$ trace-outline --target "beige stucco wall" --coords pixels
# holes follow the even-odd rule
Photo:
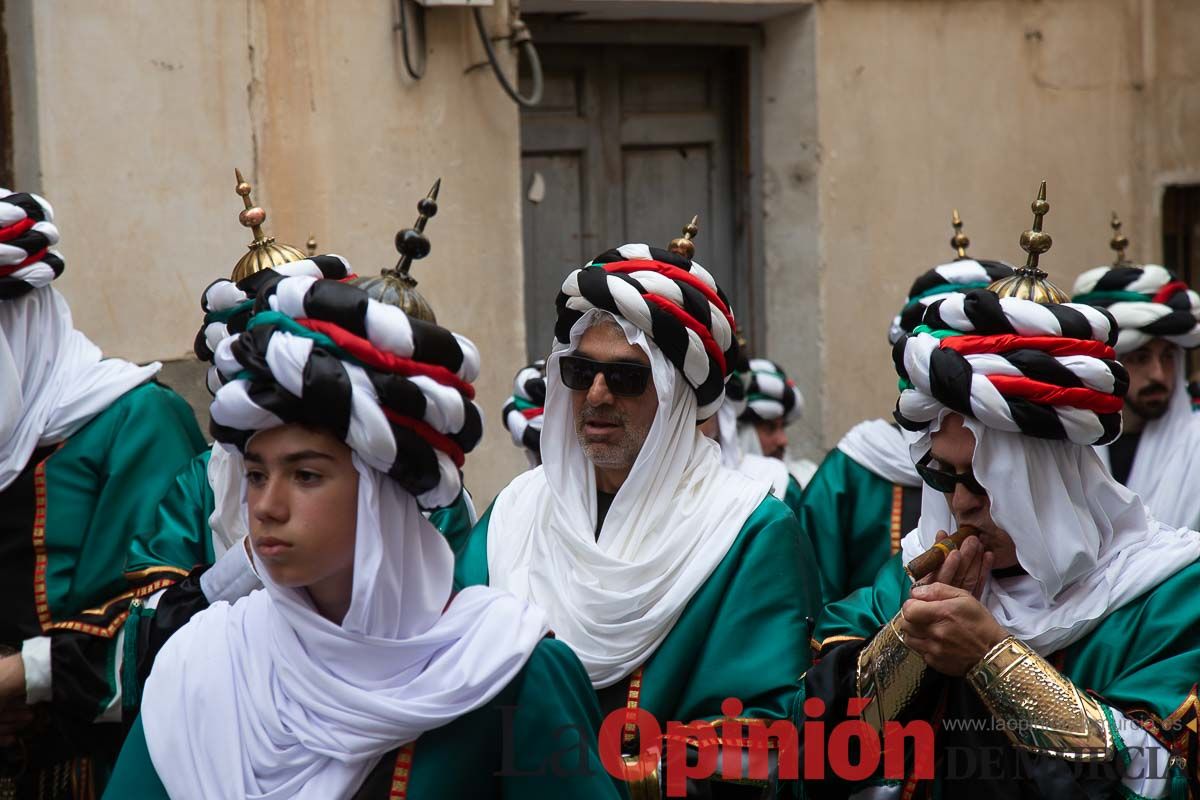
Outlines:
[[[884,334],[912,279],[924,269],[949,260],[950,210],[957,206],[965,220],[974,255],[1024,263],[1017,237],[1032,223],[1029,207],[1040,179],[1048,180],[1051,211],[1044,224],[1055,245],[1041,263],[1066,290],[1081,270],[1110,261],[1108,216],[1115,208],[1125,219],[1134,259],[1160,258],[1158,201],[1166,180],[1200,173],[1200,56],[1193,45],[1200,30],[1200,4],[1186,0],[1058,0],[1051,2],[916,0],[827,0],[814,6],[818,127],[819,238],[815,245],[821,273],[823,434],[828,447],[857,420],[890,412],[896,385]]]
[[[484,503],[525,463],[497,420],[514,371],[524,361],[517,106],[504,96],[489,69],[463,72],[484,57],[468,10],[443,7],[427,14],[429,59],[425,80],[414,84],[403,71],[391,0],[357,0],[341,4],[265,0],[123,0],[114,2],[5,0],[10,62],[37,89],[16,99],[17,184],[43,192],[56,208],[68,270],[56,284],[71,302],[76,323],[108,353],[138,360],[178,358],[188,353],[199,322],[198,295],[212,279],[228,275],[250,237],[236,222],[241,200],[233,193],[235,164],[257,185],[255,199],[268,210],[267,231],[298,247],[314,232],[324,250],[343,254],[363,274],[394,264],[393,233],[414,221],[416,202],[439,175],[443,180],[439,214],[428,228],[434,253],[413,270],[443,323],[475,339],[484,360],[478,395],[488,429],[483,445],[468,462],[467,482]],[[488,19],[506,19],[507,5],[501,1]]]

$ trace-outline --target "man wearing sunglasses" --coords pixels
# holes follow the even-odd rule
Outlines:
[[[585,666],[605,712],[638,707],[662,723],[723,717],[722,700],[735,698],[739,716],[787,720],[797,678],[809,665],[803,646],[819,607],[819,587],[812,554],[794,517],[767,484],[722,466],[718,445],[700,433],[697,425],[719,411],[737,350],[734,320],[724,296],[707,270],[682,255],[638,244],[608,251],[567,277],[559,294],[555,349],[546,362],[546,401],[540,443],[542,466],[522,474],[501,492],[460,553],[457,574],[459,585],[491,583],[545,608],[556,637],[571,646]],[[630,733],[623,745],[637,753],[637,738]],[[643,730],[642,748],[655,745]]]
[[[813,544],[821,569],[824,603],[834,602],[872,581],[879,568],[899,550],[901,537],[915,526],[920,513],[921,481],[899,428],[890,420],[876,419],[864,421],[853,427],[824,459],[806,487],[797,516]],[[892,345],[919,324],[926,306],[944,297],[982,287],[1012,274],[1012,268],[1002,262],[970,259],[962,258],[926,271],[913,282],[906,303],[890,325],[888,340]]]
[[[1074,301],[1105,308],[1116,318],[1120,331],[1115,348],[1130,377],[1130,388],[1123,413],[1122,437],[1100,451],[1115,478],[1140,495],[1156,517],[1165,522],[1190,527],[1200,526],[1200,418],[1194,414],[1186,385],[1185,350],[1200,346],[1200,296],[1172,273],[1159,265],[1136,265],[1119,257],[1117,265],[1094,268],[1082,274],[1076,282]],[[1113,247],[1128,243],[1117,237]]]
[[[893,353],[902,388],[895,417],[905,428],[923,485],[920,522],[870,585],[827,607],[817,631],[821,657],[804,678],[807,703],[818,697],[831,712],[822,719],[828,729],[845,717],[848,704],[867,702],[861,717],[876,730],[920,719],[939,731],[907,756],[923,758],[929,771],[917,775],[910,759],[902,783],[873,796],[1008,797],[1183,797],[1196,766],[1174,756],[1194,748],[1195,684],[1200,671],[1196,594],[1200,589],[1200,533],[1154,521],[1138,497],[1111,478],[1092,447],[1117,437],[1128,376],[1115,359],[1116,325],[1106,312],[1083,304],[1041,304],[980,289],[947,297],[927,307],[920,327],[900,340]],[[949,553],[941,567],[913,586],[903,567],[939,542]],[[809,797],[844,796],[872,783],[813,785]],[[969,525],[979,532],[956,549],[945,533]]]

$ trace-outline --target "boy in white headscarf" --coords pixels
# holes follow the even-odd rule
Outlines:
[[[358,287],[310,277],[289,277],[260,288],[246,332],[219,343],[214,359],[224,381],[212,404],[213,432],[245,467],[243,490],[226,496],[247,520],[256,567],[265,587],[233,603],[215,602],[170,638],[159,654],[144,693],[141,715],[131,733],[105,796],[116,798],[616,797],[616,787],[601,767],[587,733],[599,716],[583,670],[568,648],[548,638],[544,613],[504,592],[483,587],[452,593],[453,554],[420,509],[447,506],[459,497],[463,456],[477,444],[483,430],[471,383],[478,373],[478,352],[469,340],[372,299]]]
[[[1112,350],[1118,332],[1110,315],[1089,305],[1045,304],[977,290],[944,298],[925,309],[922,325],[900,339],[893,352],[902,387],[895,418],[910,434],[911,454],[925,482],[919,523],[870,585],[827,607],[818,629],[820,660],[804,678],[804,696],[823,700],[827,730],[846,717],[848,700],[869,700],[862,717],[877,730],[917,720],[934,726],[921,754],[933,777],[916,775],[910,742],[905,773],[850,783],[809,784],[809,797],[840,796],[866,789],[877,799],[932,792],[942,798],[1185,797],[1195,778],[1196,679],[1200,674],[1200,623],[1194,599],[1200,588],[1200,533],[1158,523],[1137,496],[1111,478],[1092,446],[1117,437],[1128,378]],[[940,568],[913,587],[903,566],[966,524],[980,531],[947,557]]]
[[[729,305],[706,269],[682,255],[635,243],[608,251],[566,278],[559,296],[555,349],[546,362],[546,403],[541,438],[542,466],[522,474],[501,492],[461,552],[456,575],[461,585],[490,583],[542,605],[558,638],[576,651],[600,697],[603,711],[640,708],[664,723],[719,717],[726,697],[738,700],[746,717],[787,719],[796,677],[808,666],[808,656],[790,637],[805,636],[816,610],[819,590],[811,552],[786,505],[770,495],[770,486],[722,466],[719,447],[696,427],[719,410],[737,347]]]
[[[1095,268],[1082,274],[1076,282],[1073,301],[1105,308],[1114,316],[1120,330],[1115,350],[1130,376],[1130,390],[1124,407],[1122,436],[1099,452],[1116,479],[1139,494],[1158,519],[1166,523],[1191,527],[1200,526],[1200,417],[1195,416],[1187,389],[1185,351],[1200,346],[1200,296],[1165,268],[1157,265],[1135,265],[1119,258],[1116,266]],[[1124,236],[1113,241],[1125,243]]]
[[[0,548],[0,599],[3,603],[0,645],[7,654],[0,665],[0,796],[59,798],[94,796],[117,753],[122,735],[110,661],[132,599],[157,590],[153,576],[123,574],[124,555],[133,535],[153,526],[156,505],[176,471],[205,446],[189,406],[177,394],[153,381],[161,364],[143,366],[108,358],[73,325],[67,301],[50,284],[65,269],[63,259],[53,248],[60,238],[50,205],[37,195],[0,190]]]

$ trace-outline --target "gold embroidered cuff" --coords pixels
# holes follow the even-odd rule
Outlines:
[[[862,719],[882,733],[885,722],[896,719],[914,698],[927,671],[927,667],[921,656],[905,645],[897,627],[899,613],[882,627],[859,654],[857,672],[857,684],[858,696],[872,701],[862,712]]]
[[[1097,761],[1110,759],[1113,754],[1112,735],[1102,708],[1094,699],[1084,693],[1029,647],[1013,637],[1008,637],[993,648],[967,675],[969,681],[1015,746],[1035,753],[1075,761]]]

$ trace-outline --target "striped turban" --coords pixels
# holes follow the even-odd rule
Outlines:
[[[1073,302],[1106,308],[1120,327],[1115,351],[1125,354],[1144,346],[1151,338],[1161,337],[1187,349],[1200,346],[1200,296],[1172,273],[1160,265],[1097,267],[1081,274],[1075,284]]]
[[[983,289],[939,299],[927,308],[921,325],[894,344],[893,359],[900,378],[901,391],[894,416],[899,424],[910,431],[924,430],[946,408],[975,419],[991,428],[1046,439],[1065,439],[1080,445],[1107,444],[1120,434],[1123,397],[1128,388],[1128,373],[1115,359],[1116,323],[1107,311],[1083,304],[1040,304],[1019,298],[1001,298]]]
[[[222,340],[245,330],[247,322],[253,314],[255,297],[259,287],[278,278],[303,275],[338,280],[355,277],[347,261],[339,255],[321,255],[264,269],[244,278],[236,283],[227,279],[218,279],[205,288],[201,298],[201,308],[205,313],[203,323],[194,340],[193,350],[199,360],[212,363],[216,348]],[[206,383],[211,394],[215,394],[222,384],[219,372],[214,366],[209,367]]]
[[[567,275],[557,300],[556,341],[561,345],[569,345],[571,328],[589,309],[605,310],[630,322],[653,340],[696,393],[698,420],[704,420],[716,413],[724,400],[726,379],[731,372],[738,348],[734,335],[735,320],[727,300],[710,273],[699,264],[673,253],[641,244],[627,244],[597,256],[590,264]]]
[[[479,352],[469,340],[436,325],[408,317],[399,308],[371,299],[363,289],[336,281],[305,275],[287,277],[273,276],[258,287],[252,315],[244,332],[219,342],[214,361],[223,382],[211,405],[211,432],[218,441],[243,449],[253,433],[291,422],[323,428],[344,441],[370,466],[392,477],[426,509],[451,505],[460,493],[463,458],[481,439],[482,424],[472,384],[479,372]]]
[[[61,255],[49,249],[59,241],[59,231],[53,223],[53,210],[49,203],[37,195],[28,193],[15,193],[0,188],[0,300],[13,299],[35,289],[47,286],[63,272],[64,264]]]
[[[540,463],[540,442],[543,423],[546,388],[546,366],[544,360],[538,360],[520,370],[514,378],[513,394],[505,404],[502,414],[504,423],[510,434],[515,445],[524,448],[531,456],[531,463]]]
[[[894,344],[906,333],[911,333],[920,323],[926,307],[934,302],[951,294],[986,288],[995,281],[1011,276],[1014,271],[1012,267],[1000,261],[981,261],[970,259],[962,259],[930,269],[915,280],[910,288],[906,304],[894,319],[889,332],[889,343]]]
[[[803,411],[804,402],[801,393],[779,365],[768,359],[754,358],[749,360],[749,369],[742,377],[746,388],[745,407],[739,416],[739,422],[752,423],[772,421],[782,419],[785,425],[797,420]]]

